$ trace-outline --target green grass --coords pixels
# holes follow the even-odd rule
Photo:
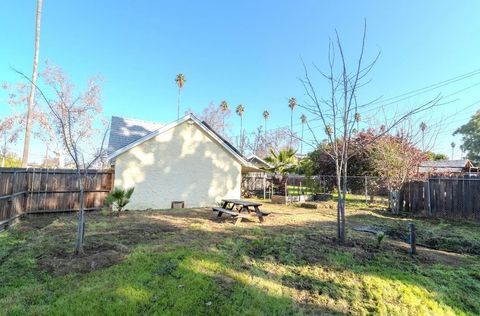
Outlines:
[[[402,242],[409,219],[361,208],[349,208],[347,214],[348,227],[371,226],[383,229],[387,234],[379,250],[375,236],[348,230],[348,242],[340,246],[335,240],[335,210],[327,207],[316,211],[287,206],[264,204],[263,209],[273,212],[262,225],[255,219],[236,226],[230,221],[217,220],[209,209],[127,212],[118,218],[92,213],[87,214],[86,254],[78,259],[71,254],[74,240],[75,219],[74,215],[33,217],[24,220],[14,228],[0,235],[0,314],[11,315],[254,315],[334,314],[377,315],[480,315],[480,263],[478,249],[480,234],[475,223],[416,219],[419,241],[425,243],[438,239],[435,250],[419,248],[419,255],[412,257],[408,255],[408,247]]]

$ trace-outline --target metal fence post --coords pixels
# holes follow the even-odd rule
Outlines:
[[[366,174],[364,179],[365,193],[365,203],[368,203],[368,182]]]
[[[410,247],[411,245],[410,253],[411,255],[415,255],[416,253],[416,233],[415,224],[413,223],[409,223],[410,237]]]

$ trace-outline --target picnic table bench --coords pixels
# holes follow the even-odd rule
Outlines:
[[[268,216],[271,213],[262,212],[259,207],[263,204],[254,202],[241,200],[237,199],[223,199],[222,202],[223,202],[222,207],[214,207],[213,211],[219,212],[218,213],[217,217],[221,217],[224,213],[230,215],[236,219],[235,225],[236,224],[240,223],[243,218],[249,218],[245,213],[258,217],[260,222],[264,222],[264,217]],[[254,209],[250,209],[251,206]]]

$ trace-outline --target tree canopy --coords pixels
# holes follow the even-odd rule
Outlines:
[[[473,115],[467,123],[459,127],[453,134],[454,136],[459,134],[462,135],[462,145],[460,146],[461,150],[467,152],[467,158],[471,160],[474,164],[478,164],[480,161],[480,110]]]

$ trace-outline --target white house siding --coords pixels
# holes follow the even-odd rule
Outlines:
[[[154,209],[171,208],[171,201],[185,201],[185,207],[193,207],[212,206],[223,198],[239,198],[241,185],[241,164],[221,146],[195,124],[185,122],[123,153],[116,157],[115,166],[115,186],[124,188],[135,187],[131,202],[127,205],[128,209]]]

